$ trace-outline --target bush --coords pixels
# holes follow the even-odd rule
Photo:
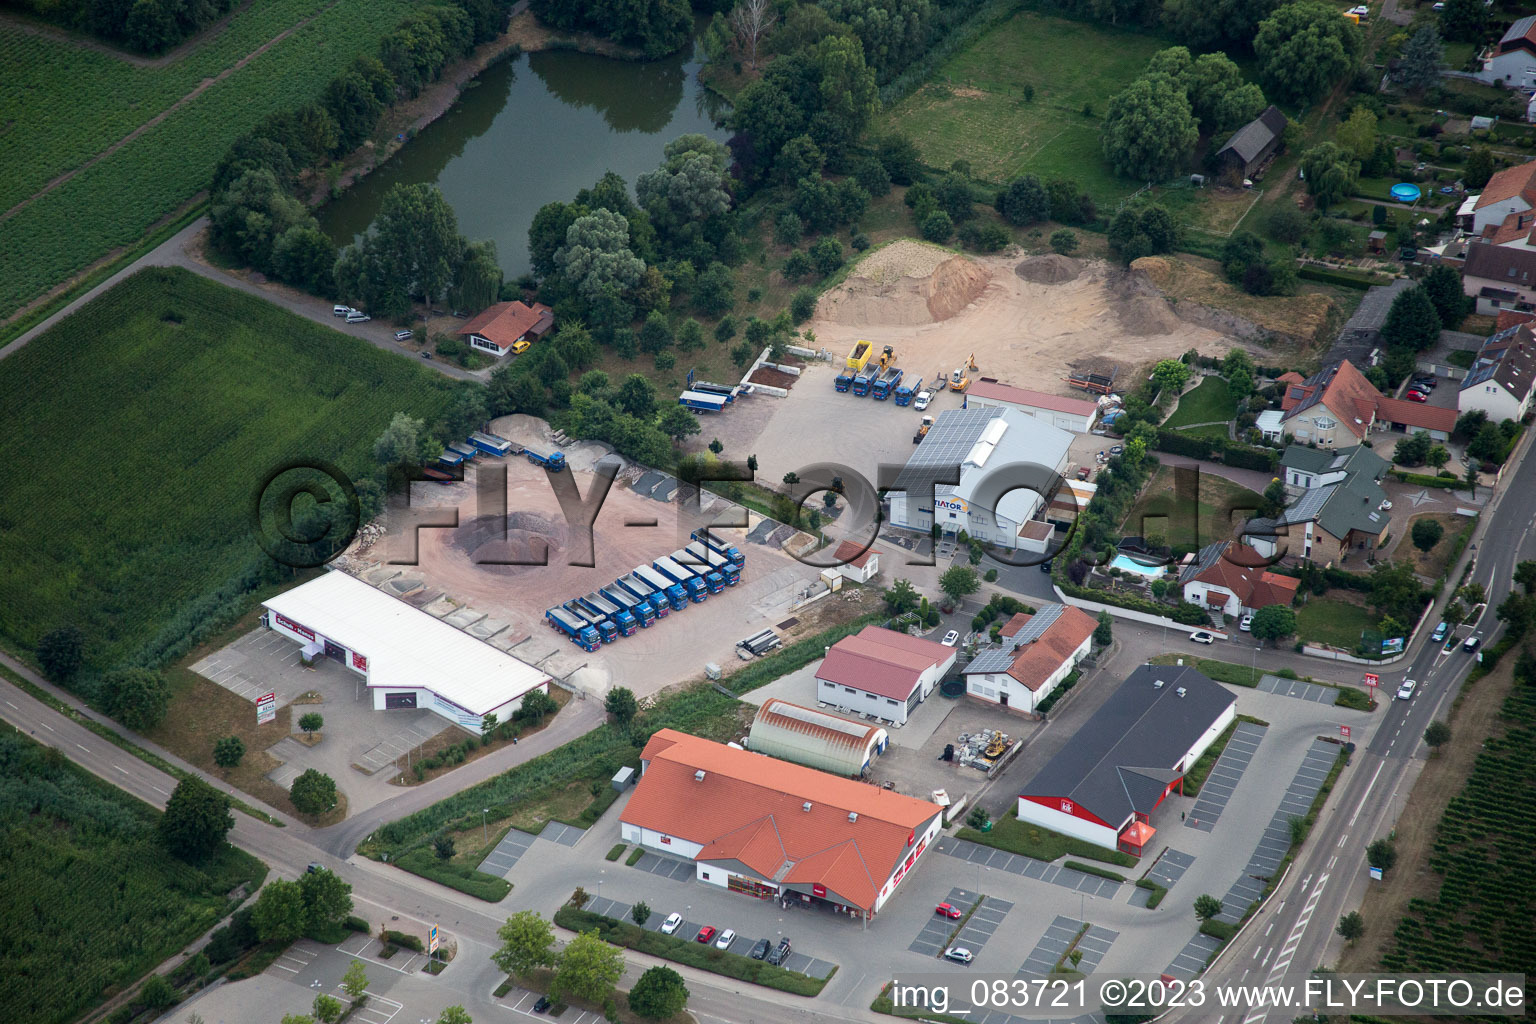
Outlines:
[[[1076,234],[1068,229],[1061,229],[1051,234],[1050,239],[1051,248],[1056,252],[1063,255],[1070,255],[1078,249],[1078,240]]]
[[[924,239],[936,243],[943,243],[948,241],[953,233],[953,221],[948,214],[940,210],[934,210],[924,217],[921,223],[921,231]]]
[[[818,302],[818,295],[814,289],[807,287],[802,287],[795,292],[791,300],[790,309],[792,321],[797,325],[810,319],[814,313]]]
[[[981,252],[998,252],[1010,243],[1011,238],[1007,230],[997,223],[990,221],[969,220],[963,223],[959,231],[960,240],[965,246]]]
[[[810,258],[818,272],[824,277],[836,272],[844,264],[844,256],[841,244],[834,238],[823,238],[810,249]]]
[[[371,927],[365,919],[354,915],[348,915],[344,922],[344,927],[350,931],[367,934],[371,932]]]

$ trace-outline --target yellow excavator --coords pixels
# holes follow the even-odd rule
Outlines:
[[[967,390],[970,382],[964,367],[953,370],[949,377],[949,390],[956,392],[963,392]]]

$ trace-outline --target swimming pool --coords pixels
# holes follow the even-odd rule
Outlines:
[[[1110,564],[1110,568],[1118,568],[1125,572],[1134,573],[1151,578],[1160,577],[1165,572],[1165,566],[1160,565],[1154,566],[1145,565],[1125,555],[1121,554],[1116,556]]]

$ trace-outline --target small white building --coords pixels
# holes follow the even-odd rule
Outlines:
[[[1522,324],[1497,333],[1487,339],[1462,384],[1458,396],[1458,408],[1461,413],[1477,410],[1486,413],[1490,421],[1497,423],[1505,419],[1520,420],[1531,409],[1536,368],[1536,335],[1528,325]]]
[[[890,494],[891,525],[927,534],[937,525],[941,533],[952,537],[964,531],[969,537],[1006,549],[1045,553],[1055,529],[1042,517],[1048,502],[1060,487],[1073,434],[1041,419],[1004,406],[975,406],[943,411],[896,478]]]
[[[1089,653],[1097,621],[1078,608],[1052,603],[1040,607],[1035,614],[1018,613],[1001,630],[1002,647],[982,650],[963,670],[967,693],[980,700],[1025,713],[1034,713],[1040,702],[1046,699]]]
[[[1527,90],[1536,88],[1536,16],[1526,16],[1515,21],[1496,44],[1485,53],[1481,69],[1476,76],[1488,83],[1501,83],[1510,89]]]
[[[1098,405],[1093,401],[1058,396],[1017,387],[989,378],[982,378],[971,385],[964,399],[963,408],[997,406],[1009,408],[1044,421],[1058,428],[1076,433],[1087,433],[1092,427],[1098,412]]]
[[[339,570],[332,571],[264,602],[268,627],[320,656],[330,657],[361,678],[371,692],[375,711],[429,709],[451,722],[479,734],[486,715],[495,714],[498,721],[508,721],[528,692],[548,689],[551,680],[545,673]]]
[[[880,721],[904,725],[913,709],[928,697],[956,660],[956,649],[931,641],[875,626],[870,626],[834,644],[816,670],[817,702]]]
[[[824,578],[832,573],[852,582],[866,583],[877,575],[880,570],[879,558],[881,551],[850,541],[842,541],[834,553],[834,557],[838,564],[829,567],[821,573]]]

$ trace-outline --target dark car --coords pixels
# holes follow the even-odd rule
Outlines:
[[[533,1006],[533,1012],[541,1014],[546,1012],[551,1005],[551,1001],[547,995],[541,995]]]
[[[773,966],[782,966],[789,955],[792,948],[789,938],[783,938],[779,944],[767,957],[767,963]]]
[[[769,940],[765,938],[760,940],[754,944],[749,953],[750,958],[757,960],[763,960],[769,954],[770,948],[770,944]]]
[[[1053,560],[1046,560],[1040,564],[1040,572],[1048,574],[1052,572],[1053,564]]]

